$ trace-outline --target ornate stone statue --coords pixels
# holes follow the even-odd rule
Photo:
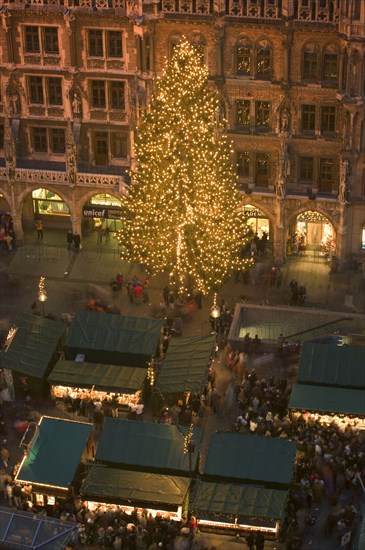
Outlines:
[[[5,163],[9,182],[14,178],[16,162],[15,153],[15,146],[11,128],[10,121],[8,118],[5,118],[4,131],[4,149]]]
[[[74,116],[80,118],[81,116],[81,101],[79,95],[76,93],[74,93],[72,103],[72,109]]]
[[[290,134],[290,130],[291,114],[289,109],[285,107],[281,110],[280,117],[280,131],[281,135],[285,135],[286,136]]]
[[[349,202],[350,194],[349,182],[350,168],[349,161],[346,159],[341,162],[340,167],[339,189],[338,196],[338,200],[341,204],[345,204]]]
[[[276,196],[279,198],[283,198],[285,197],[285,193],[286,181],[284,177],[283,176],[279,176],[276,186]]]
[[[18,94],[15,91],[10,97],[10,110],[12,117],[20,115],[19,98]]]

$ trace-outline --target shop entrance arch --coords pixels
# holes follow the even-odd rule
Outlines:
[[[116,196],[105,193],[100,193],[91,196],[83,205],[82,214],[83,218],[82,225],[82,232],[83,236],[87,236],[91,234],[95,231],[100,235],[104,234],[108,237],[116,233],[121,227],[122,222],[121,219],[122,215],[121,200]]]
[[[41,219],[45,227],[62,230],[71,228],[70,215],[69,206],[61,196],[53,188],[37,188],[29,192],[24,198],[22,204],[22,220],[23,230],[28,231],[34,229],[34,223],[36,219]]]
[[[256,206],[248,204],[241,207],[243,212],[244,218],[246,222],[249,234],[248,250],[250,247],[250,243],[254,238],[258,255],[269,255],[272,251],[272,246],[273,234],[269,219],[266,213]]]
[[[317,211],[310,210],[306,210],[297,215],[294,221],[289,228],[287,242],[287,256],[297,256],[331,259],[336,252],[336,236],[334,227],[330,220],[323,214]]]

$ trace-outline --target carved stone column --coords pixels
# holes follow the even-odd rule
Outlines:
[[[2,12],[2,25],[6,33],[6,42],[8,58],[7,61],[10,65],[14,63],[14,58],[13,37],[11,21],[12,15],[9,10],[5,7]]]
[[[224,79],[224,69],[223,71],[224,63],[224,48],[225,28],[225,24],[223,20],[218,20],[215,25],[216,37],[215,37],[217,52],[217,79]]]
[[[18,210],[15,210],[12,206],[11,211],[10,211],[13,223],[13,228],[15,235],[16,240],[16,244],[18,245],[22,243],[24,239],[24,233],[22,225],[22,220]]]
[[[285,240],[284,207],[285,199],[281,198],[276,201],[276,223],[273,229],[274,233],[272,240],[273,239],[274,248],[273,253],[274,257],[274,261],[276,265],[282,265],[284,261],[285,257]]]
[[[347,221],[347,205],[343,203],[340,207],[339,217],[339,221],[336,238],[336,254],[338,259],[341,264],[345,262],[346,253],[347,245],[346,247]]]

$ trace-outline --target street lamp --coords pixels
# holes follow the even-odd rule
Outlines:
[[[214,319],[218,319],[219,318],[221,313],[220,311],[220,307],[216,304],[217,294],[218,293],[214,293],[213,304],[213,305],[210,310],[211,317]]]
[[[44,304],[47,300],[47,293],[45,289],[45,277],[42,277],[41,275],[38,287],[38,300],[41,302],[42,306],[42,312],[43,318],[45,315],[45,311]]]

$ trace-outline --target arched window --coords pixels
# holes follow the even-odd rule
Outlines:
[[[257,42],[256,49],[256,59],[255,68],[256,78],[262,79],[265,78],[270,78],[272,71],[272,48],[270,43],[267,39],[263,39]]]
[[[302,70],[303,80],[318,80],[318,49],[315,43],[311,42],[306,44],[303,50],[303,57]]]
[[[170,60],[172,58],[175,47],[181,42],[182,36],[180,33],[174,33],[170,36],[169,41],[169,49],[168,56]]]
[[[252,46],[250,42],[247,38],[241,38],[237,43],[236,47],[235,56],[235,62],[236,74],[241,75],[252,75]]]
[[[323,54],[322,77],[323,80],[328,81],[338,81],[338,59],[339,61],[338,50],[334,44],[330,44],[324,47]]]
[[[206,42],[204,37],[199,33],[195,33],[191,36],[190,41],[190,43],[194,48],[197,54],[199,55],[202,66],[205,62]]]

